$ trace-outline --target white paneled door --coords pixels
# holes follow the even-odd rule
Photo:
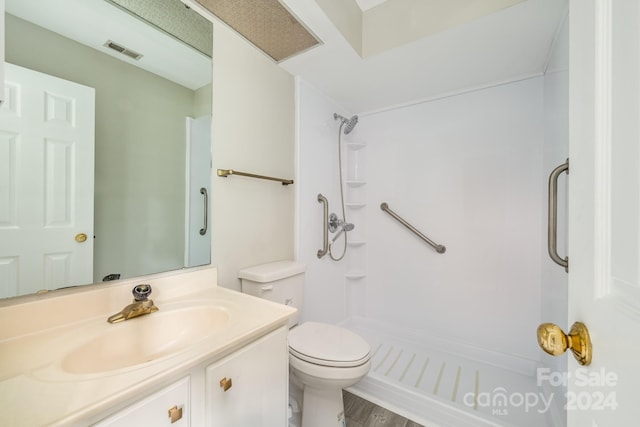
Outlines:
[[[93,282],[94,125],[95,95],[94,89],[31,70],[5,63],[5,101],[0,110],[0,298],[77,284]]]
[[[568,326],[577,321],[583,322],[589,329],[593,345],[592,364],[584,369],[571,358],[565,380],[568,386],[567,407],[568,426],[573,427],[602,427],[639,425],[640,413],[638,390],[640,382],[640,317],[640,16],[640,0],[571,0],[570,5],[570,141],[569,206],[569,295]]]

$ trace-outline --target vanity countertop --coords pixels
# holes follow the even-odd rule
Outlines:
[[[285,324],[295,309],[256,298],[217,286],[216,269],[211,267],[184,273],[168,274],[144,279],[153,286],[152,298],[161,311],[112,325],[105,319],[131,302],[131,287],[142,282],[141,279],[123,281],[115,285],[98,286],[92,290],[63,291],[59,295],[32,297],[21,303],[3,304],[0,308],[0,401],[4,404],[0,415],[0,426],[69,426],[82,425],[110,408],[122,406],[146,395],[152,390],[162,386],[197,364],[216,359]],[[224,312],[229,316],[225,326],[185,347],[147,362],[95,372],[68,368],[63,361],[69,354],[102,334],[109,333],[122,325],[133,326],[131,322],[150,321],[152,316],[174,310],[181,314],[191,307],[215,306],[218,312]]]

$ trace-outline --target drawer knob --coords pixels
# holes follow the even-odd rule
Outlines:
[[[182,417],[182,408],[178,408],[176,405],[168,410],[168,415],[172,424],[181,419]]]
[[[220,380],[220,386],[223,390],[225,392],[229,390],[232,386],[232,379],[230,378],[228,379],[225,377]]]

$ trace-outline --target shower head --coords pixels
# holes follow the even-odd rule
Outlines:
[[[358,117],[359,116],[355,115],[348,119],[347,118],[336,113],[334,113],[334,118],[335,120],[339,120],[341,121],[341,125],[345,125],[343,131],[345,135],[350,133],[351,132],[358,122]]]

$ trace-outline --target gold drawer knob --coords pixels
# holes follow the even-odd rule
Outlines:
[[[176,422],[182,418],[182,408],[178,408],[176,405],[168,410],[168,415],[172,424]]]
[[[537,330],[537,337],[539,345],[544,351],[553,356],[558,356],[563,354],[567,349],[571,349],[574,356],[580,365],[590,365],[592,356],[592,346],[587,326],[580,322],[574,322],[568,335],[558,326],[552,323],[544,323],[539,326]]]
[[[232,379],[230,378],[228,379],[225,377],[220,380],[220,386],[223,390],[225,392],[229,390],[232,386]]]

